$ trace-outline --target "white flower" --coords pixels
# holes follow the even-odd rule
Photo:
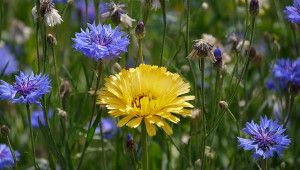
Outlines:
[[[40,7],[40,11],[44,20],[46,25],[52,27],[53,27],[57,24],[61,24],[62,20],[63,21],[57,10],[54,7],[54,3],[53,5],[52,0],[40,0],[41,3]],[[36,22],[38,17],[37,12],[36,6],[34,6],[32,10],[32,14],[34,18],[35,22]]]
[[[101,16],[104,20],[110,17],[114,24],[118,25],[121,21],[127,29],[128,25],[130,27],[132,27],[132,22],[136,20],[131,18],[127,15],[127,11],[122,9],[123,8],[127,6],[123,4],[116,4],[113,2],[111,2],[109,6],[108,11],[102,14]]]

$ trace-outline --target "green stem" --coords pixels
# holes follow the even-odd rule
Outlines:
[[[296,30],[293,28],[292,29],[294,40],[295,46],[297,54],[298,57],[299,55],[299,50],[297,38]]]
[[[54,47],[51,47],[52,52],[53,56],[54,66],[56,81],[58,92],[58,98],[60,107],[62,107],[61,97],[60,90],[59,80],[58,76],[57,63],[56,58],[55,51]]]
[[[142,164],[143,170],[148,170],[148,154],[147,139],[147,134],[145,122],[143,120],[142,127],[142,138],[141,136],[142,144]]]
[[[8,145],[12,155],[13,156],[14,166],[15,169],[18,169],[17,164],[17,162],[14,151],[13,150],[11,145],[10,140],[8,135],[6,135],[6,139],[7,145]]]
[[[4,21],[3,23],[4,19],[4,0],[0,0],[0,42],[2,38],[2,29],[4,28],[2,28],[4,24],[3,25]]]
[[[220,85],[220,70],[217,70],[216,75],[216,80],[214,92],[213,102],[211,114],[212,112],[213,116],[217,114],[216,109],[218,107],[218,103],[219,99],[218,100]]]
[[[46,73],[47,69],[47,62],[48,64],[47,60],[48,62],[47,51],[47,45],[46,32],[47,28],[45,24],[42,24],[42,29],[41,36],[43,48],[43,54],[44,64],[44,68],[43,72]],[[44,23],[43,21],[45,20],[43,18],[42,23]]]
[[[88,131],[87,133],[88,135],[92,124],[94,115],[96,108],[96,103],[97,97],[96,93],[98,88],[99,88],[100,81],[103,68],[103,60],[99,60],[98,72],[98,76],[97,78],[95,91],[93,104],[91,117],[90,118],[89,126],[88,127]],[[82,152],[82,153],[79,164],[77,168],[79,170],[81,166],[86,150],[88,146],[87,140],[89,139],[87,138],[86,137],[84,148]],[[101,117],[100,120],[101,122]]]
[[[26,105],[27,112],[29,125],[30,131],[30,135],[32,147],[32,151],[33,163],[36,170],[40,169],[37,167],[37,166],[35,158],[35,145],[33,132],[32,125],[31,117],[30,106],[31,105],[27,104]]]
[[[295,97],[293,96],[289,97],[291,98],[289,104],[290,102],[287,114],[288,116],[286,120],[285,119],[284,128],[285,128],[289,120],[291,115],[291,111],[293,107],[294,103],[294,101]]]
[[[88,0],[85,0],[85,20],[86,26],[87,28],[88,18]]]
[[[206,117],[205,113],[206,115],[205,104],[205,97],[204,80],[204,71],[205,63],[204,59],[206,59],[203,57],[201,58],[200,59],[200,63],[201,67],[200,65],[201,73],[201,96],[202,106],[203,122],[203,131],[204,135],[203,133],[204,140],[203,138],[202,152],[201,169],[202,170],[205,168],[205,147],[207,138],[206,133]]]
[[[40,23],[41,19],[40,21],[41,15],[40,17],[40,12],[37,12],[38,16],[36,23],[36,40],[35,38],[36,44],[37,55],[38,69],[38,73],[40,73],[41,69],[40,63],[40,59],[39,55],[40,57],[39,48],[39,33]],[[40,0],[36,0],[36,3],[37,11],[40,11]]]
[[[150,0],[146,0],[146,8],[143,21],[144,21],[144,26],[146,26],[150,11],[151,7]]]
[[[100,127],[101,143],[102,153],[101,151],[102,155],[102,158],[104,169],[106,169],[106,158],[105,154],[104,139],[103,128],[101,119],[102,115],[102,110],[100,113],[100,119],[99,123]]]
[[[99,6],[100,0],[94,0],[95,15],[95,17],[96,25],[99,21]]]
[[[264,170],[268,170],[268,159],[264,159]]]
[[[229,99],[228,105],[230,105],[236,93],[240,83],[242,79],[247,67],[248,67],[250,60],[250,56],[249,58],[250,51],[252,44],[254,32],[255,24],[255,17],[253,17],[252,20],[252,28],[250,38],[250,44],[247,52],[247,56],[245,64],[244,64],[242,72],[234,89],[233,93],[232,93],[230,98]],[[208,136],[216,129],[223,118],[225,114],[226,110],[225,109],[217,121],[212,127],[208,134]]]
[[[160,0],[161,8],[162,8],[163,18],[163,25],[164,29],[163,34],[162,46],[161,51],[160,62],[160,66],[164,65],[163,64],[163,56],[165,43],[166,31],[167,24],[166,17],[166,11],[165,0]]]
[[[139,55],[141,63],[142,64],[144,64],[143,56],[142,51],[142,42],[141,41],[143,40],[139,39],[138,40],[139,51]]]

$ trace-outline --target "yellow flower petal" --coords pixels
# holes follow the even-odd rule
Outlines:
[[[134,117],[136,116],[134,115],[129,115],[125,117],[118,122],[117,126],[120,127],[124,126],[128,121]]]
[[[139,117],[137,118],[132,120],[126,124],[128,127],[134,128],[138,127],[143,119],[143,117]]]
[[[156,135],[156,131],[154,126],[152,126],[154,125],[149,122],[147,121],[149,120],[145,119],[145,123],[147,132],[149,136],[153,136]]]

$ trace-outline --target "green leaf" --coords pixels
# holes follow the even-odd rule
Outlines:
[[[96,118],[95,121],[94,121],[92,126],[89,130],[87,136],[87,144],[86,142],[87,146],[91,143],[91,142],[93,138],[95,131],[100,121],[102,111],[100,110],[98,113]]]
[[[38,117],[38,120],[39,126],[41,130],[43,135],[44,135],[47,146],[54,155],[58,163],[61,167],[63,169],[67,169],[66,161],[65,160],[62,154],[57,147],[52,137],[48,128],[44,127],[44,126]]]

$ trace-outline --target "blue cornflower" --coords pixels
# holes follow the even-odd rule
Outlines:
[[[284,9],[284,13],[288,14],[287,15],[286,18],[290,21],[292,21],[294,23],[299,23],[300,21],[300,1],[298,0],[294,0],[293,6],[287,6],[285,11]]]
[[[38,117],[44,126],[46,125],[44,116],[42,108],[38,108],[38,110],[32,112],[31,120],[32,122],[32,127],[35,128],[39,128],[39,124],[38,119]],[[51,118],[52,116],[52,110],[50,109],[48,113],[48,117]]]
[[[118,129],[115,122],[110,119],[111,118],[104,118],[102,119],[101,119],[103,131],[103,136],[105,139],[109,139],[113,138],[116,133],[117,133]],[[100,127],[97,127],[95,131],[95,133],[100,134]]]
[[[291,85],[300,86],[300,56],[297,60],[293,61],[292,62],[289,58],[287,59],[278,59],[274,66],[273,70],[272,71],[273,79],[270,79],[267,84],[267,87],[272,90],[276,89],[277,85],[281,90],[287,90],[287,88]]]
[[[239,147],[244,147],[245,150],[253,150],[256,152],[251,156],[255,158],[255,162],[260,156],[263,156],[263,160],[264,159],[275,156],[273,154],[274,150],[280,158],[282,155],[282,151],[284,148],[288,148],[288,147],[291,142],[292,141],[286,137],[283,133],[286,129],[283,129],[283,125],[278,125],[278,120],[273,121],[271,118],[269,121],[265,115],[265,118],[261,117],[260,120],[260,124],[261,125],[255,124],[252,119],[251,123],[247,122],[246,124],[246,128],[242,129],[249,135],[251,135],[251,139],[246,139],[238,137],[237,136],[239,144],[240,143]]]
[[[72,47],[76,49],[76,51],[80,51],[85,55],[97,61],[101,59],[103,60],[106,59],[108,60],[116,58],[120,58],[120,53],[123,52],[127,52],[127,46],[128,46],[130,42],[129,43],[128,35],[122,36],[125,32],[119,31],[119,26],[118,26],[113,30],[110,25],[103,25],[103,27],[100,23],[97,27],[94,22],[92,25],[88,23],[88,28],[89,26],[90,30],[87,28],[85,33],[81,28],[81,33],[77,33],[75,34],[76,38],[72,38],[75,43]]]
[[[220,48],[216,48],[214,51],[214,56],[217,60],[221,58],[222,58],[222,52]]]
[[[20,72],[20,76],[15,76],[16,81],[13,85],[9,84],[2,80],[0,80],[2,84],[1,86],[0,84],[0,97],[3,101],[4,100],[8,99],[9,100],[13,103],[36,104],[40,106],[41,106],[41,102],[36,99],[41,99],[42,95],[50,92],[50,85],[49,87],[50,81],[48,77],[48,76],[43,75],[43,77],[40,73],[39,75],[34,75],[33,72],[30,74],[25,74],[22,72]]]
[[[18,67],[18,63],[14,56],[10,53],[10,50],[6,47],[0,47],[0,54],[1,58],[0,67],[0,75],[5,68],[4,75],[6,75],[7,76],[17,71]]]
[[[14,162],[13,157],[9,148],[6,144],[0,144],[0,169],[10,169],[10,167],[14,167]],[[21,154],[17,151],[14,151],[15,156],[17,161],[20,159],[18,159],[20,155]]]

